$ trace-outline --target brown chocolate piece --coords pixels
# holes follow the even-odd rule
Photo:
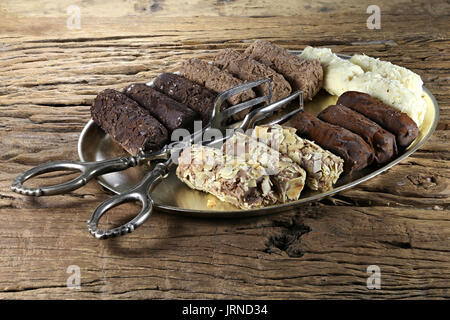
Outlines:
[[[186,106],[180,103],[151,87],[143,83],[135,83],[124,89],[124,93],[130,98],[136,101],[141,106],[147,110],[164,125],[171,132],[179,128],[183,128],[192,131],[193,129],[194,121],[200,119],[199,114]]]
[[[227,90],[240,85],[245,82],[235,77],[226,70],[222,70],[215,66],[205,61],[196,58],[192,58],[183,62],[179,71],[181,75],[217,93],[221,93]],[[255,98],[256,94],[253,90],[249,89],[241,93],[234,95],[227,100],[230,105],[235,105],[248,100]],[[233,120],[242,120],[249,111],[250,110],[245,110],[233,116]]]
[[[245,50],[244,54],[253,59],[271,68],[285,77],[291,85],[293,90],[301,90],[303,93],[303,100],[311,100],[321,88],[323,83],[323,70],[319,60],[314,59],[310,60],[303,59],[291,53],[287,50],[267,41],[258,40],[253,43]]]
[[[154,80],[153,84],[156,89],[190,108],[200,114],[203,124],[206,125],[210,119],[215,100],[217,96],[217,93],[202,86],[182,76],[171,73],[163,73]]]
[[[347,129],[361,136],[375,151],[375,159],[377,163],[382,164],[388,162],[397,152],[396,140],[395,136],[361,114],[349,108],[342,105],[330,105],[318,115],[318,118],[324,121]]]
[[[293,118],[293,126],[298,130],[298,134],[315,142],[322,147],[338,155],[344,159],[344,172],[349,173],[360,170],[371,164],[374,159],[374,150],[358,135],[344,128],[325,122],[310,114],[305,112],[301,112]]]
[[[272,96],[272,100],[276,101],[287,96],[291,93],[291,87],[284,77],[269,67],[238,52],[232,49],[224,49],[215,56],[213,63],[220,68],[229,72],[242,80],[249,81],[254,81],[266,78],[271,78],[273,86]],[[260,95],[267,95],[269,91],[268,83],[255,88],[255,92]]]
[[[168,132],[164,126],[144,109],[140,107],[137,103],[118,91],[111,89],[107,89],[100,92],[94,100],[91,107],[91,113],[93,121],[99,126],[127,151],[131,154],[136,155],[140,149],[146,152],[152,152],[158,150],[168,142]]]
[[[365,93],[354,91],[347,91],[338,98],[337,104],[340,104],[350,108],[360,113],[380,125],[380,126],[396,135],[397,141],[397,145],[400,147],[406,147],[419,135],[419,129],[415,122],[405,113],[385,104],[379,100]]]

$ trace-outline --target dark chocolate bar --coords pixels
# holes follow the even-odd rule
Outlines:
[[[388,162],[397,152],[396,140],[395,136],[361,114],[343,105],[333,105],[328,107],[320,113],[319,112],[318,118],[324,121],[347,129],[361,136],[370,146],[374,148],[375,154],[375,159],[377,163],[382,164]]]
[[[267,41],[258,40],[253,43],[245,50],[244,54],[253,59],[271,68],[285,77],[291,85],[293,90],[301,90],[303,93],[303,100],[311,100],[320,89],[323,83],[323,70],[319,60],[314,59],[310,60],[303,59],[291,53],[287,50]]]
[[[153,84],[156,89],[190,108],[200,114],[203,124],[206,125],[210,119],[215,100],[217,96],[217,93],[202,86],[180,75],[169,73],[163,73],[154,80]]]
[[[91,115],[94,122],[98,125],[128,152],[131,154],[136,155],[141,149],[146,152],[153,152],[158,150],[168,142],[168,133],[165,127],[156,119],[134,101],[118,91],[111,89],[107,89],[100,92],[94,100],[91,107]]]
[[[222,70],[212,64],[197,58],[192,58],[183,62],[180,68],[181,75],[205,87],[218,93],[220,93],[244,83],[245,82],[235,77],[226,70]],[[229,103],[233,105],[252,99],[257,96],[251,89],[235,95],[229,98]]]
[[[183,128],[192,131],[195,120],[200,120],[200,115],[196,112],[153,88],[143,83],[137,83],[131,85],[124,89],[124,94],[135,101],[141,106],[147,110],[164,125],[171,132],[179,128]]]
[[[372,163],[374,159],[374,150],[358,135],[344,128],[325,122],[306,112],[301,112],[292,119],[293,125],[297,130],[298,134],[308,139],[312,140],[322,147],[338,155],[344,159],[344,172],[349,173],[363,169]]]
[[[397,141],[397,145],[400,147],[406,147],[419,135],[419,129],[415,122],[405,113],[385,104],[379,100],[365,93],[354,91],[347,91],[338,98],[337,104],[340,104],[350,108],[362,114],[378,124],[385,129],[396,135]]]
[[[181,75],[217,93],[221,93],[227,90],[240,85],[245,82],[235,77],[226,70],[222,70],[215,66],[205,61],[196,58],[192,58],[183,62],[180,68]],[[252,90],[250,89],[230,97],[227,101],[230,105],[235,105],[248,100],[255,98],[257,94]],[[242,120],[251,109],[246,109],[232,116],[234,120]]]
[[[249,81],[254,81],[266,78],[271,78],[273,85],[272,100],[276,101],[287,96],[291,93],[291,87],[284,77],[269,67],[255,60],[251,59],[232,49],[224,49],[215,57],[213,63],[220,68],[229,72],[242,80]],[[262,96],[268,94],[269,88],[267,84],[265,84],[255,89],[255,92]]]

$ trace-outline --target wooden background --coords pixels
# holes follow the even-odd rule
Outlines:
[[[284,299],[307,298],[450,298],[450,54],[449,1],[373,1],[217,0],[175,0],[49,1],[1,0],[0,9],[0,299],[95,298],[267,298]],[[89,118],[89,104],[97,92],[105,88],[120,88],[133,82],[148,80],[163,71],[175,69],[181,60],[194,56],[207,57],[223,47],[244,48],[249,41],[264,38],[290,49],[300,49],[308,45],[329,47],[340,53],[364,53],[400,64],[418,73],[439,102],[441,115],[437,130],[428,143],[406,160],[384,174],[334,197],[284,213],[258,218],[235,220],[202,220],[157,213],[142,227],[131,235],[106,241],[94,240],[87,231],[86,222],[94,208],[110,195],[94,182],[71,194],[41,198],[20,196],[10,191],[9,185],[17,174],[39,163],[60,159],[77,159],[76,146],[79,133]],[[367,8],[372,3],[381,8],[381,30],[369,30],[366,26]],[[381,270],[381,290],[367,290],[368,265],[378,265]],[[81,10],[81,29],[67,29],[67,8],[76,4]],[[70,265],[80,266],[82,288],[69,290],[66,285]],[[104,223],[109,226],[120,221],[109,215]],[[124,210],[115,210],[116,217],[125,218]]]

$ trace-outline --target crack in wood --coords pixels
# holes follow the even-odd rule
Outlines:
[[[286,252],[287,255],[292,258],[301,258],[304,254],[303,250],[300,248],[301,238],[303,235],[311,231],[311,228],[299,222],[294,218],[289,223],[283,222],[275,221],[273,225],[275,227],[281,227],[279,234],[271,235],[266,243],[266,247],[262,252],[269,253],[273,253],[274,247],[282,251]]]

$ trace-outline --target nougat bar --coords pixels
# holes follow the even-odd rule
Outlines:
[[[270,177],[262,166],[255,162],[241,157],[235,157],[224,154],[221,150],[195,144],[183,150],[178,159],[178,166],[176,170],[177,177],[191,188],[209,193],[215,196],[221,200],[232,204],[241,209],[254,209],[269,205],[275,204],[277,200],[275,188],[272,183]]]
[[[239,157],[243,157],[246,161],[250,160],[258,163],[266,169],[272,181],[276,187],[278,196],[280,202],[285,202],[299,199],[301,193],[305,185],[306,173],[302,168],[288,157],[282,155],[276,150],[271,148],[265,144],[254,139],[247,135],[237,131],[233,136],[228,139],[222,147],[222,150],[227,154]]]
[[[282,154],[287,156],[304,169],[307,174],[306,184],[312,190],[316,190],[323,192],[330,190],[336,182],[343,171],[344,160],[329,151],[323,149],[318,145],[310,140],[304,139],[298,136],[295,128],[277,125],[271,126],[256,126],[252,133],[252,137],[260,141],[277,150]]]

